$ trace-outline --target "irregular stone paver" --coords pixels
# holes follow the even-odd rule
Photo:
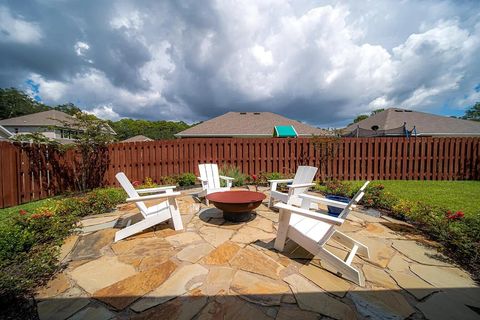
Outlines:
[[[99,231],[86,235],[82,236],[79,240],[71,254],[70,259],[75,260],[92,259],[97,258],[101,256],[101,252],[100,250],[110,244],[113,240],[116,229],[107,229]]]
[[[363,270],[365,277],[366,280],[384,288],[391,289],[398,289],[398,287],[394,280],[389,276],[389,274],[382,269],[379,269],[375,267],[368,265],[364,265]]]
[[[229,261],[234,257],[241,248],[241,247],[234,243],[229,242],[225,242],[217,248],[212,251],[200,261],[200,263],[212,265],[228,265]]]
[[[65,259],[69,254],[75,246],[79,238],[79,236],[75,234],[68,237],[65,240],[62,246],[61,246],[59,255],[58,260],[61,262],[65,260]]]
[[[389,271],[390,274],[394,279],[399,286],[407,291],[414,296],[419,300],[420,300],[436,291],[438,291],[432,286],[418,277],[413,275],[401,272],[393,271]]]
[[[208,270],[202,266],[197,264],[194,264],[181,267],[174,273],[161,285],[157,288],[132,305],[131,309],[137,312],[140,312],[172,299],[185,293],[193,287],[191,286],[201,281],[194,281],[194,278],[201,276],[207,276]]]
[[[236,234],[232,237],[231,241],[243,244],[248,244],[252,242],[254,242],[258,240],[270,241],[272,239],[276,237],[275,234],[265,232],[256,228],[248,226],[243,226],[245,227],[240,228]]]
[[[418,304],[416,306],[425,316],[428,320],[449,320],[453,319],[472,320],[476,320],[480,319],[480,316],[469,308],[463,305],[458,303],[455,299],[453,299],[446,293],[436,293],[425,301]]]
[[[159,251],[163,253],[169,251],[173,250],[172,244],[161,238],[155,237],[153,238],[138,238],[124,241],[120,241],[115,243],[111,245],[112,250],[118,255],[146,256],[153,256],[158,255]]]
[[[83,298],[77,298],[73,299],[52,299],[40,302],[37,306],[38,313],[40,320],[62,320],[66,319],[82,308],[89,304],[90,300]]]
[[[406,258],[399,254],[396,254],[390,261],[388,265],[388,269],[399,272],[407,272],[411,269],[409,269],[410,262],[406,260],[409,258]]]
[[[70,320],[82,320],[86,319],[99,320],[107,320],[112,319],[115,315],[107,309],[101,306],[95,306],[91,307],[88,307],[83,309],[79,312],[77,313],[73,316],[68,319]]]
[[[207,226],[206,227],[202,227],[199,231],[200,235],[209,243],[215,247],[217,247],[226,242],[230,239],[234,232],[233,230],[223,229],[217,227],[213,227]]]
[[[329,318],[401,319],[410,314],[418,298],[426,315],[435,317],[434,309],[438,293],[448,297],[449,307],[464,311],[469,306],[480,308],[479,290],[467,274],[453,266],[421,265],[409,258],[407,253],[392,247],[401,237],[400,247],[408,241],[413,242],[424,250],[423,244],[436,247],[436,243],[426,240],[408,224],[354,213],[339,229],[368,246],[371,254],[371,259],[355,257],[352,264],[367,275],[367,288],[362,289],[337,275],[336,270],[292,241],[287,241],[284,252],[277,251],[272,247],[278,225],[278,212],[268,210],[263,203],[257,210],[257,215],[248,222],[232,223],[223,220],[221,211],[195,202],[190,196],[182,196],[178,201],[186,230],[175,231],[166,222],[113,244],[113,234],[117,229],[106,230],[68,239],[62,247],[62,259],[68,262],[63,280],[54,279],[36,295],[37,304],[43,303],[41,296],[59,302],[57,306],[42,304],[43,310],[59,310],[62,317],[70,306],[60,303],[64,300],[74,304],[74,318],[119,318],[148,319],[152,318],[205,319],[313,319],[330,314]],[[130,219],[137,220],[142,218],[134,204],[130,204],[112,214],[84,221],[85,225],[96,228],[103,225],[98,223],[119,217],[119,227]],[[339,257],[344,258],[349,252],[333,239],[325,247]],[[174,272],[161,284],[162,273],[169,270],[160,265],[167,263],[179,264]],[[419,308],[409,319],[422,319]],[[84,254],[70,261],[74,252]],[[136,304],[143,311],[138,313],[133,309]],[[190,213],[198,208],[205,208],[199,213]],[[90,304],[79,306],[78,299]],[[111,236],[99,237],[110,231]],[[440,287],[434,288],[431,282]]]
[[[267,233],[271,233],[275,232],[272,221],[267,219],[260,216],[256,216],[255,219],[252,220],[246,223],[247,226],[256,228],[261,230]]]
[[[73,280],[86,291],[92,294],[97,291],[112,284],[129,277],[136,273],[135,269],[130,265],[121,262],[115,257],[105,256],[84,264],[69,272],[70,275]]]
[[[368,317],[368,319],[382,320],[387,319],[404,319],[414,313],[415,311],[401,294],[391,290],[385,290],[359,289],[349,293],[348,296],[352,299],[357,309],[364,317]]]
[[[372,238],[360,235],[361,234],[352,233],[354,234],[349,234],[356,240],[368,247],[370,255],[370,259],[361,258],[365,260],[382,268],[385,268],[389,263],[392,258],[395,254],[395,250],[391,248],[389,244],[390,244],[389,240],[385,239],[381,240],[377,238]]]
[[[329,296],[321,289],[302,277],[296,274],[292,274],[283,279],[290,285],[300,308],[304,310],[316,312],[337,319],[353,319],[355,316],[354,311],[347,305]]]
[[[70,288],[70,282],[67,276],[63,272],[58,274],[36,293],[35,298],[38,299],[42,299],[54,297],[64,292]]]
[[[447,258],[440,253],[435,250],[431,248],[426,247],[419,244],[415,241],[405,240],[393,240],[393,247],[409,258],[419,263],[428,265],[445,266],[451,266],[451,264],[445,262]]]
[[[299,271],[303,276],[307,278],[326,291],[330,293],[340,297],[344,297],[351,286],[351,284],[347,281],[338,276],[331,273],[315,265],[311,264],[308,264],[301,267]]]
[[[84,219],[81,221],[80,222],[80,226],[82,227],[86,227],[95,225],[102,224],[113,221],[117,220],[119,218],[116,216],[104,216],[100,217],[96,217]]]
[[[202,239],[197,233],[191,232],[183,232],[185,233],[181,233],[164,238],[171,244],[176,247],[189,245],[190,244],[203,241],[202,240]]]
[[[115,283],[113,285],[100,289],[93,294],[93,297],[106,303],[118,310],[122,310],[142,296],[156,288],[166,281],[172,272],[176,269],[176,265],[172,261],[168,261],[157,267],[139,273]]]
[[[428,282],[436,287],[441,289],[450,288],[471,288],[476,287],[475,283],[466,272],[458,268],[453,267],[442,267],[428,266],[416,264],[412,264],[410,268],[414,273],[424,280]]]
[[[201,288],[205,295],[212,296],[216,295],[220,292],[228,293],[228,289],[230,288],[230,284],[235,273],[235,269],[229,267],[217,266],[212,266],[202,287]]]
[[[188,320],[192,319],[195,315],[199,313],[206,304],[207,302],[207,296],[182,296],[173,300],[148,310],[142,313],[131,317],[132,320],[168,319],[183,320]]]
[[[186,261],[193,263],[197,262],[200,259],[204,256],[211,252],[214,248],[213,246],[207,243],[200,243],[202,244],[197,244],[189,246],[180,251],[176,256],[179,260]]]
[[[240,295],[245,299],[251,302],[267,306],[274,305],[280,305],[281,296],[286,293],[290,293],[289,287],[282,281],[272,279],[240,270],[241,271],[236,272],[231,284],[231,290]]]
[[[311,312],[302,310],[295,306],[283,306],[281,307],[280,307],[277,315],[275,319],[276,320],[293,320],[297,319],[306,320],[318,320],[320,316],[316,313]]]
[[[266,255],[252,248],[244,248],[246,249],[241,249],[239,253],[231,260],[230,264],[233,266],[243,270],[267,276],[274,279],[277,279],[280,272],[284,267]]]
[[[222,299],[217,299],[221,301],[213,301],[206,305],[205,307],[195,320],[215,320],[217,319],[234,320],[253,319],[258,320],[272,320],[272,318],[268,316],[258,307],[247,302],[245,302],[238,298],[230,297],[223,299],[223,296]]]

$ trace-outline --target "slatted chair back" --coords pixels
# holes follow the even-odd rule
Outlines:
[[[129,198],[135,198],[140,196],[133,186],[128,178],[123,172],[118,172],[115,177],[118,181],[127,194]],[[138,201],[140,202],[135,202],[135,203],[137,207],[145,218],[148,214],[148,211],[146,206],[144,202],[142,201]]]
[[[365,194],[365,190],[368,185],[370,182],[371,181],[366,181],[362,187],[361,187],[348,204],[342,211],[337,218],[346,219],[351,209],[352,205],[354,205],[358,203],[363,197]]]
[[[219,171],[218,166],[217,164],[199,164],[199,168],[200,176],[203,180],[207,180],[207,185],[203,185],[203,188],[210,189],[217,189],[221,187],[219,175]]]
[[[314,179],[318,169],[317,167],[307,166],[299,166],[296,172],[294,179],[292,183],[293,185],[311,183]],[[293,195],[296,195],[305,193],[308,189],[308,187],[304,187],[306,188],[295,188],[293,191]]]

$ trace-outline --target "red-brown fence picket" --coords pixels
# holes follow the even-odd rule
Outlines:
[[[115,174],[121,170],[132,180],[143,181],[147,176],[158,182],[163,176],[192,172],[198,175],[198,164],[212,162],[237,166],[245,173],[250,175],[268,172],[294,173],[298,165],[313,165],[319,168],[318,179],[363,180],[387,180],[391,179],[414,180],[480,180],[480,138],[467,137],[457,138],[442,137],[396,138],[354,138],[328,139],[320,144],[318,140],[308,138],[288,139],[231,139],[223,138],[201,139],[188,139],[110,144],[108,152],[109,164],[104,180],[106,185],[116,185]],[[0,142],[0,208],[7,207],[52,196],[75,188],[71,180],[75,155],[73,150],[61,154],[46,146],[23,148],[8,142]]]

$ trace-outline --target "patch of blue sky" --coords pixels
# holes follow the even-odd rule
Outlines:
[[[31,93],[32,98],[36,101],[39,102],[43,101],[42,100],[40,94],[40,84],[35,83],[32,79],[29,79],[25,81],[25,83],[28,87]]]

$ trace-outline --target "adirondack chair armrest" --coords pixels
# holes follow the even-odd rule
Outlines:
[[[294,181],[294,179],[280,179],[276,180],[268,180],[269,183],[290,183]]]
[[[128,198],[127,197],[126,202],[135,202],[151,200],[165,198],[173,197],[181,195],[181,192],[173,192],[171,193],[163,193],[151,195],[143,196]]]
[[[170,190],[172,190],[176,188],[176,186],[163,186],[161,187],[152,188],[142,189],[136,189],[137,193],[141,194],[146,193],[156,193],[165,191]]]
[[[302,188],[315,186],[315,183],[306,183],[302,184],[297,184],[287,185],[288,188],[294,188],[292,189],[298,188]]]
[[[202,177],[198,177],[196,178],[202,182],[206,182],[209,180],[205,179],[201,178]]]
[[[322,197],[318,197],[306,194],[301,194],[297,196],[303,199],[305,199],[311,202],[320,203],[331,206],[344,209],[343,208],[347,207],[348,203],[341,202],[328,199]]]
[[[304,209],[282,203],[278,203],[274,205],[275,208],[288,210],[292,213],[298,214],[306,217],[325,222],[330,224],[339,226],[343,224],[344,220],[344,219],[328,216],[328,215],[310,211],[311,210],[305,209]]]
[[[231,181],[235,180],[235,178],[225,176],[221,176],[220,174],[219,178],[224,180]]]

